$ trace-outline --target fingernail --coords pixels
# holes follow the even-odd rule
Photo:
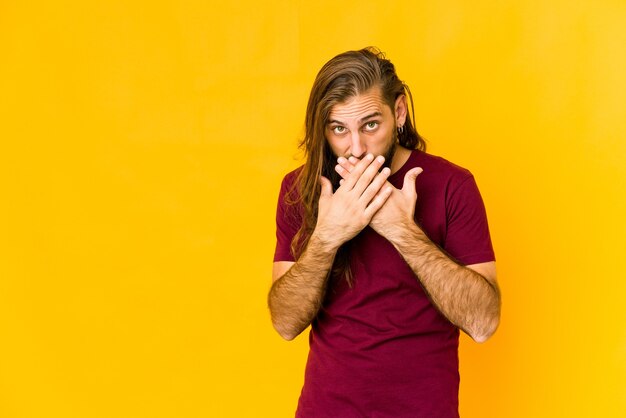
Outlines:
[[[366,156],[366,159],[371,161],[372,159],[373,161],[374,156],[370,153],[369,152]]]
[[[378,162],[383,163],[384,163],[385,159],[383,156],[379,156],[376,158]]]

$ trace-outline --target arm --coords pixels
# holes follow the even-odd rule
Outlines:
[[[377,173],[385,159],[381,157],[374,159],[372,156],[361,160],[334,194],[329,180],[322,176],[317,224],[305,249],[296,262],[278,262],[274,263],[273,284],[267,297],[273,325],[283,338],[291,340],[301,333],[311,322],[316,315],[322,303],[325,292],[328,275],[338,249],[342,244],[351,239],[365,227],[391,194],[392,186],[383,187],[389,174],[389,168]]]
[[[483,263],[465,267],[454,262],[433,243],[428,238],[414,222],[403,225],[403,231],[392,236],[391,241],[416,274],[433,303],[448,320],[460,328],[478,342],[484,342],[494,333],[499,323],[500,311],[500,293],[495,274],[495,262]]]
[[[495,262],[483,263],[463,267],[452,260],[430,240],[414,221],[414,210],[417,197],[415,183],[417,176],[422,172],[422,168],[414,168],[405,175],[403,187],[400,191],[394,188],[392,194],[382,208],[375,214],[370,224],[375,231],[391,242],[414,272],[436,308],[451,322],[468,334],[477,342],[484,342],[494,333],[499,323],[501,299],[496,277]],[[353,161],[340,159],[337,170],[344,178],[352,169]]]
[[[273,270],[273,282],[268,299],[273,326],[281,336],[287,340],[292,340],[306,328],[317,314],[324,297],[329,274],[337,249],[324,244],[316,235],[312,235],[308,245],[297,262],[275,262]]]

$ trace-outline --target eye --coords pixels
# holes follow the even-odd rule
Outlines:
[[[378,127],[379,123],[375,121],[372,121],[365,124],[365,130],[369,131],[373,131],[374,130]]]
[[[332,128],[332,131],[336,134],[341,134],[345,132],[346,128],[342,126],[336,126]]]

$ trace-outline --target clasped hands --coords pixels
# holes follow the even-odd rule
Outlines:
[[[360,160],[354,157],[345,158],[339,157],[335,169],[342,178],[339,188],[333,193],[331,181],[324,177],[320,177],[321,189],[318,210],[318,218],[315,232],[321,239],[337,248],[355,236],[369,224],[377,233],[393,242],[406,226],[415,225],[413,218],[417,196],[415,186],[416,177],[423,171],[418,166],[406,172],[402,189],[397,189],[387,181],[391,170],[387,167],[379,171],[384,163],[384,157],[368,154]]]

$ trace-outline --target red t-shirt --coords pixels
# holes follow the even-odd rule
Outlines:
[[[309,336],[310,350],[305,373],[305,382],[298,404],[297,417],[410,417],[447,418],[458,417],[458,345],[459,331],[431,303],[414,273],[391,243],[368,227],[353,239],[350,255],[353,283],[351,288],[344,278],[331,277],[323,305],[312,324]],[[423,167],[423,171],[416,180],[417,200],[415,220],[433,242],[461,265],[495,261],[483,202],[473,177],[470,172],[443,159],[420,151],[413,151],[402,168],[388,178],[396,188],[402,188],[404,176],[410,168]],[[289,249],[291,241],[300,226],[302,218],[300,209],[284,204],[284,197],[296,178],[298,169],[286,175],[281,188],[277,213],[277,243],[274,261],[295,261]]]

